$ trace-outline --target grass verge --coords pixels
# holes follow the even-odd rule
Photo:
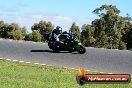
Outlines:
[[[61,67],[45,66],[30,64],[15,62],[3,60],[0,60],[0,88],[132,88],[132,83],[128,84],[88,84],[81,86],[76,83],[76,75],[78,72],[79,71],[75,70],[67,68],[68,69]],[[92,73],[92,72],[86,72],[88,73]],[[95,73],[93,73],[93,74],[97,74]]]

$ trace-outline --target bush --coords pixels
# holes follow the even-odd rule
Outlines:
[[[38,31],[34,30],[33,29],[32,33],[30,33],[26,35],[24,40],[28,41],[32,41],[39,42],[41,41],[41,35]]]
[[[127,49],[127,48],[125,43],[121,41],[119,44],[119,45],[118,49],[123,50]]]
[[[10,39],[18,40],[22,40],[24,36],[23,35],[22,31],[20,30],[14,30],[16,31],[8,32],[8,34]]]

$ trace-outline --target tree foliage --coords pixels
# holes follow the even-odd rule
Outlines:
[[[35,23],[31,28],[33,30],[37,30],[41,35],[43,39],[42,41],[45,41],[44,35],[48,33],[48,32],[52,32],[54,28],[53,24],[50,22],[42,21],[42,19],[39,23]]]
[[[41,35],[38,31],[34,30],[33,29],[32,33],[30,33],[25,36],[25,40],[27,41],[31,41],[40,42],[42,37],[41,36]]]
[[[130,18],[128,14],[126,17],[119,16],[120,10],[117,10],[119,9],[115,7],[117,6],[107,5],[102,5],[101,7],[97,8],[92,12],[96,14],[99,16],[99,19],[94,19],[96,20],[92,21],[91,27],[93,27],[93,29],[89,28],[90,29],[95,32],[94,33],[92,37],[96,40],[95,41],[94,44],[91,44],[95,47],[100,47],[116,49],[126,49],[126,45],[128,44],[128,41],[124,41],[127,37],[125,37],[127,33],[127,36],[128,36],[131,34],[129,33],[132,26],[131,23],[131,16]],[[85,40],[85,38],[88,42],[89,39],[87,39],[84,37],[83,36],[87,34],[88,36],[89,34],[89,32],[85,33],[87,32],[84,33],[84,31],[87,31],[87,28],[82,27],[86,30],[83,30],[81,34],[81,36],[84,38],[81,40]]]
[[[95,42],[94,33],[94,27],[90,26],[92,25],[87,25],[85,23],[82,27],[81,38],[80,38],[82,43],[86,46],[93,46]]]
[[[69,31],[70,32],[72,32],[76,34],[76,36],[77,34],[80,39],[80,35],[81,35],[79,26],[77,26],[75,22],[73,22],[71,27]]]
[[[23,34],[21,30],[13,30],[15,31],[8,32],[9,38],[11,39],[18,40],[22,40],[23,38]]]
[[[2,38],[6,38],[7,40],[7,38],[16,40],[20,40],[23,39],[26,33],[24,32],[26,32],[26,28],[21,28],[18,24],[14,23],[9,24],[5,23],[3,22],[5,21],[0,21],[0,37]]]

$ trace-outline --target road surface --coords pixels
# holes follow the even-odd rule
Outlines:
[[[71,53],[66,52],[56,53],[52,53],[52,50],[49,49],[47,45],[47,44],[38,43],[22,42],[10,41],[4,40],[0,40],[0,58],[8,58],[17,60],[30,62],[35,63],[45,64],[52,65],[63,66],[67,67],[78,68],[80,64],[85,68],[83,69],[89,70],[102,72],[117,73],[125,73],[132,74],[132,51],[120,50],[113,50],[103,49],[91,48],[87,48],[86,47],[87,51],[85,54]]]

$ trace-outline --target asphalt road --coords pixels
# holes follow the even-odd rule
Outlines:
[[[23,42],[10,41],[4,40],[0,40],[0,58],[10,58],[14,60],[20,60],[34,63],[38,63],[52,65],[63,66],[75,68],[78,68],[80,64],[84,67],[84,69],[88,70],[105,72],[114,73],[124,73],[132,74],[132,51],[129,51],[123,50],[124,51],[118,50],[98,49],[96,48],[87,48],[86,47],[87,51],[85,54],[71,53],[66,52],[56,53],[52,53],[52,51],[48,48],[47,44],[43,44],[26,42],[22,43]]]

